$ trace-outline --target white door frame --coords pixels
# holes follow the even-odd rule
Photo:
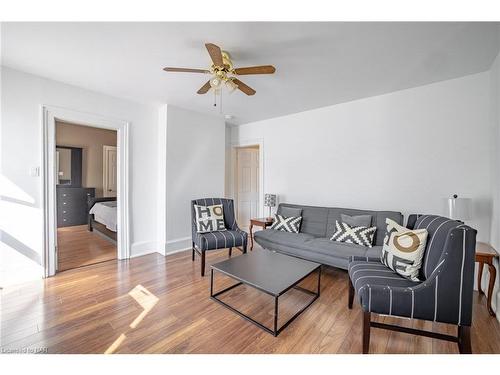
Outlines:
[[[248,140],[242,140],[231,143],[231,174],[230,178],[231,188],[231,195],[235,202],[235,207],[237,204],[237,160],[236,162],[237,154],[237,149],[240,148],[254,146],[259,146],[259,216],[262,217],[264,216],[264,150],[264,139],[250,139]],[[249,225],[249,223],[239,223],[240,226],[244,226]]]
[[[104,145],[103,146],[103,196],[106,197],[108,196],[108,178],[107,180],[108,174],[108,165],[106,155],[107,157],[107,150],[113,150],[118,151],[118,149],[116,146]]]
[[[56,129],[56,120],[79,124],[80,125],[117,131],[117,145],[118,149],[117,172],[118,176],[117,221],[118,234],[117,239],[118,259],[126,259],[130,258],[129,215],[129,123],[121,120],[71,110],[53,106],[42,105],[41,109],[42,115],[42,148],[42,166],[41,170],[44,244],[42,263],[44,270],[44,277],[52,276],[56,273],[57,265],[56,247],[57,243],[56,210],[56,171],[55,167]]]

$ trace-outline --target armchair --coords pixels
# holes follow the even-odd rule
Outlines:
[[[351,310],[355,293],[357,294],[363,311],[363,353],[369,353],[370,327],[392,330],[450,341],[458,343],[460,353],[471,353],[470,331],[472,316],[472,301],[474,270],[474,260],[476,237],[477,231],[459,221],[435,215],[410,215],[407,226],[411,229],[427,229],[429,233],[420,273],[420,282],[414,282],[400,276],[387,267],[377,258],[366,258],[352,257],[348,267],[349,279],[349,295],[348,306]],[[372,313],[453,324],[457,326],[458,332],[455,336],[370,321]]]
[[[199,254],[201,258],[201,276],[205,275],[205,254],[207,250],[212,250],[229,248],[229,258],[232,254],[232,248],[235,247],[242,251],[242,253],[246,253],[248,236],[246,232],[241,230],[236,223],[234,208],[234,203],[232,199],[220,198],[206,198],[191,200],[192,233],[192,260],[195,261],[195,253]],[[223,204],[223,210],[224,222],[226,229],[225,231],[216,231],[205,233],[198,233],[196,227],[194,205],[199,205],[208,206],[218,204]]]

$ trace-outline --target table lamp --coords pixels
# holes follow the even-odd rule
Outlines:
[[[268,218],[271,218],[271,213],[272,207],[275,207],[276,205],[277,196],[274,194],[270,194],[266,193],[264,197],[264,206],[269,208],[269,213]]]
[[[457,220],[463,221],[471,219],[471,198],[459,198],[457,194],[455,194],[450,198],[448,198],[447,211],[447,216],[452,219]]]

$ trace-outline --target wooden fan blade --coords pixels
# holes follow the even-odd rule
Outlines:
[[[204,94],[208,92],[211,87],[210,82],[211,81],[207,81],[197,92],[199,94]]]
[[[248,67],[238,68],[234,69],[234,73],[238,75],[262,74],[271,74],[275,73],[276,70],[274,66],[270,65],[265,65],[263,66],[258,66]]]
[[[210,56],[215,66],[223,67],[223,61],[221,49],[217,45],[210,43],[206,43],[205,45]]]
[[[210,71],[209,70],[201,69],[182,68],[167,67],[166,67],[162,70],[169,72],[181,72],[200,73],[210,73]]]
[[[239,90],[250,96],[255,94],[256,92],[256,91],[241,81],[236,78],[232,78],[233,82],[237,85]]]

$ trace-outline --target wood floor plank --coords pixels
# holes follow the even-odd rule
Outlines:
[[[116,259],[117,257],[117,251],[116,244],[99,233],[88,231],[87,225],[77,225],[79,226],[62,227],[57,229],[58,261],[58,270],[63,271],[76,268]]]
[[[200,261],[198,257],[192,263],[190,250],[164,257],[156,253],[123,261],[113,260],[63,272],[51,278],[1,290],[1,321],[0,344],[3,349],[46,348],[52,353],[361,353],[362,310],[356,300],[352,310],[347,309],[347,275],[345,271],[323,266],[320,297],[276,338],[209,299],[209,276],[202,278],[199,271]],[[370,353],[458,353],[456,344],[432,339],[372,328]],[[500,353],[500,326],[497,320],[489,315],[483,297],[474,293],[473,327],[471,331],[473,351],[477,353]],[[273,324],[273,299],[249,287],[241,286],[224,295],[225,300],[266,324]],[[456,327],[431,322],[404,320],[373,314],[376,321],[447,333],[455,333]],[[292,290],[280,298],[280,324],[307,302],[308,296],[296,290]],[[207,270],[210,264],[227,258],[227,250],[208,252]],[[314,274],[300,285],[313,290],[315,286]],[[232,280],[221,278],[217,280],[219,289],[231,284]]]

